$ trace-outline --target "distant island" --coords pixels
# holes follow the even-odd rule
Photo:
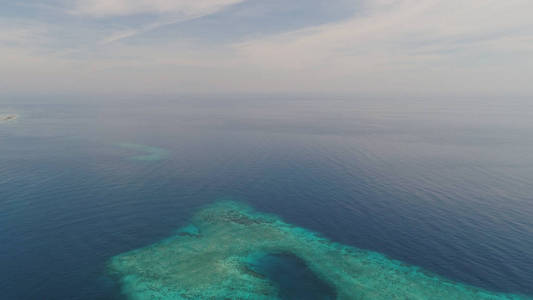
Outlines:
[[[0,115],[0,122],[6,122],[16,120],[18,117],[18,115],[14,114],[7,114],[3,115]]]

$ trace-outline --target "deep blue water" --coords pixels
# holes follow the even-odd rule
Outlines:
[[[279,298],[283,300],[301,299],[312,300],[336,300],[336,292],[334,288],[330,286],[313,273],[303,260],[292,254],[288,253],[273,253],[262,256],[256,261],[252,262],[249,267],[251,271],[255,272],[266,278],[276,285],[279,291]]]
[[[524,99],[375,99],[312,97],[239,97],[113,98],[43,97],[0,98],[0,110],[21,114],[20,120],[0,126],[0,298],[5,299],[119,299],[118,287],[105,273],[105,262],[114,255],[150,244],[175,233],[199,207],[225,197],[247,202],[261,211],[278,214],[288,222],[319,232],[337,242],[376,251],[458,281],[497,291],[533,294],[533,104]],[[167,149],[169,156],[159,161],[140,161],[128,159],[140,153],[116,145],[120,143],[140,144]]]

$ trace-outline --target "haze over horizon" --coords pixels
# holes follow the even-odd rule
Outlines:
[[[408,94],[428,94],[533,95],[533,86],[529,82],[533,75],[533,2],[525,0],[494,1],[478,0],[467,1],[451,0],[365,0],[353,1],[343,0],[271,1],[249,0],[72,0],[26,1],[3,1],[0,17],[0,88],[4,94],[43,93],[68,93],[81,94],[94,92],[111,93],[336,93],[381,95]]]

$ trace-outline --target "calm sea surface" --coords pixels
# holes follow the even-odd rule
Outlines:
[[[392,258],[416,265],[454,280],[496,291],[533,295],[533,101],[513,99],[358,99],[318,97],[238,97],[114,98],[40,97],[9,98],[1,97],[0,112],[20,114],[20,119],[0,125],[0,299],[120,299],[119,288],[106,273],[106,262],[112,256],[153,243],[174,233],[200,207],[223,197],[245,202],[262,211],[279,215],[288,222],[316,231],[337,242],[383,253]]]

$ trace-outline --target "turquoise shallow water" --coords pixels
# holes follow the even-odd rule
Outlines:
[[[261,214],[242,204],[224,201],[216,203],[201,210],[192,219],[193,225],[188,225],[176,235],[155,244],[112,257],[109,264],[109,272],[117,276],[124,294],[130,299],[142,300],[149,299],[338,299],[466,299],[492,300],[517,299],[533,299],[525,296],[495,293],[449,280],[415,266],[411,266],[388,258],[381,254],[334,243],[307,230],[287,224],[274,215]],[[192,227],[196,228],[193,234],[182,234],[191,232]]]
[[[338,244],[371,251],[459,283],[497,293],[533,295],[533,185],[532,107],[528,101],[479,99],[413,100],[255,97],[243,98],[125,98],[27,97],[4,99],[2,106],[22,117],[0,126],[0,292],[4,299],[42,299],[43,295],[52,299],[122,299],[121,288],[106,270],[112,257],[156,243],[170,236],[193,238],[202,233],[191,226],[180,234],[177,229],[188,225],[196,212],[224,196],[253,206],[258,211],[279,216],[287,223],[317,233]],[[298,261],[289,261],[306,280],[315,280]],[[261,269],[276,282],[276,267]],[[120,147],[120,143],[143,146],[139,148]],[[134,157],[154,157],[158,159],[139,160]]]

